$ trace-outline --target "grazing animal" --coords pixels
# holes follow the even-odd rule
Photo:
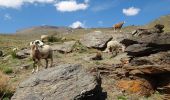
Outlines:
[[[53,61],[53,53],[52,48],[48,45],[42,45],[42,46],[38,43],[40,42],[34,42],[36,41],[29,43],[31,44],[30,47],[31,45],[31,50],[30,55],[34,62],[33,65],[33,69],[32,73],[34,73],[36,64],[37,64],[37,67],[36,72],[38,72],[40,64],[41,65],[42,65],[40,60],[43,59],[45,59],[46,63],[46,67],[45,68],[49,67],[48,66],[48,59],[52,60],[51,61],[50,67],[52,67]]]
[[[47,35],[41,35],[41,41],[43,41],[43,42],[49,38],[49,36]]]
[[[118,23],[114,25],[113,26],[114,32],[116,32],[116,30],[120,30],[121,33],[121,29],[123,25],[125,22],[126,21]]]
[[[109,41],[107,44],[107,48],[102,52],[112,53],[113,55],[113,52],[117,53],[113,56],[115,56],[120,52],[124,52],[125,50],[125,46],[117,41],[111,40],[113,41]]]

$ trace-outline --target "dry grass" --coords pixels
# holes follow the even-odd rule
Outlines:
[[[9,80],[10,80],[8,76],[4,74],[0,71],[0,100],[4,98],[10,98],[14,92],[14,87],[13,89],[12,85],[9,84]]]

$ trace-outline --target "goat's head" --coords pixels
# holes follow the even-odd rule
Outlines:
[[[30,42],[30,46],[35,45],[39,45],[37,46],[41,47],[45,44],[43,42],[39,40],[35,40],[35,41]]]

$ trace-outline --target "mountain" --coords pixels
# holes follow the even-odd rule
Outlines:
[[[47,34],[56,34],[60,33],[65,34],[72,33],[73,31],[73,29],[68,27],[64,27],[50,26],[47,25],[43,26],[38,26],[24,29],[20,30],[19,30],[15,33],[20,35],[24,34],[22,35],[28,35],[32,34],[36,35]],[[165,25],[164,31],[166,32],[170,32],[170,15],[164,15],[166,16],[162,16],[155,20],[154,20],[151,22],[143,26],[137,26],[133,25],[131,26],[127,26],[123,28],[124,30],[130,32],[138,28],[151,28],[155,25],[157,24],[161,24]],[[101,30],[106,31],[113,30],[110,28],[93,28],[91,29],[87,29],[90,30]],[[87,31],[88,32],[86,29],[80,29],[83,33]]]
[[[166,32],[170,32],[170,14],[168,15],[162,16],[155,20],[146,25],[145,27],[150,28],[154,26],[156,24],[163,24],[165,26],[164,31]]]
[[[43,26],[38,26],[29,28],[23,29],[17,31],[16,34],[24,34],[22,35],[29,34],[52,34],[63,33],[67,33],[72,29],[70,28],[64,27],[50,26],[47,25]]]

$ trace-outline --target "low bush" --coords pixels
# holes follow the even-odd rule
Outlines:
[[[62,39],[57,37],[51,36],[49,37],[48,38],[48,42],[62,42]]]
[[[83,46],[79,41],[77,42],[76,43],[73,47],[73,51],[75,51],[79,53],[83,53],[89,51],[87,47]]]
[[[14,51],[12,51],[11,54],[12,58],[15,58],[13,59],[17,58],[16,52]]]
[[[9,83],[9,77],[0,71],[0,99],[5,100],[10,100],[10,99],[14,92],[14,90],[10,84]]]

